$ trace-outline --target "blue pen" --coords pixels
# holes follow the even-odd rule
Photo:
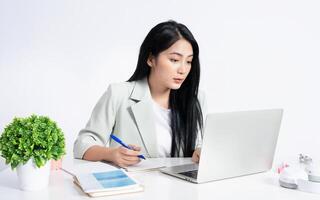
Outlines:
[[[120,139],[115,136],[116,135],[111,134],[111,138],[115,141],[120,144],[124,147],[131,150],[133,149],[127,145],[120,140]],[[143,155],[138,155],[139,158],[146,159]]]

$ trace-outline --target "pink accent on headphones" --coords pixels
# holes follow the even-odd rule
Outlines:
[[[277,169],[277,173],[279,174],[286,168],[290,166],[286,163],[282,163]]]

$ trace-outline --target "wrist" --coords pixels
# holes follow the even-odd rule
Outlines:
[[[113,162],[114,162],[114,156],[116,148],[112,147],[104,147],[104,151],[102,160]]]

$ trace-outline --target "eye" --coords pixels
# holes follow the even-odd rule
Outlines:
[[[192,63],[192,61],[187,61],[187,64],[191,65]]]
[[[176,59],[171,58],[170,61],[174,63],[178,62],[178,60]]]

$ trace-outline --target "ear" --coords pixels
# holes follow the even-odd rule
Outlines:
[[[150,54],[147,60],[147,65],[148,63],[149,67],[153,67],[154,65],[154,56],[153,56]]]

